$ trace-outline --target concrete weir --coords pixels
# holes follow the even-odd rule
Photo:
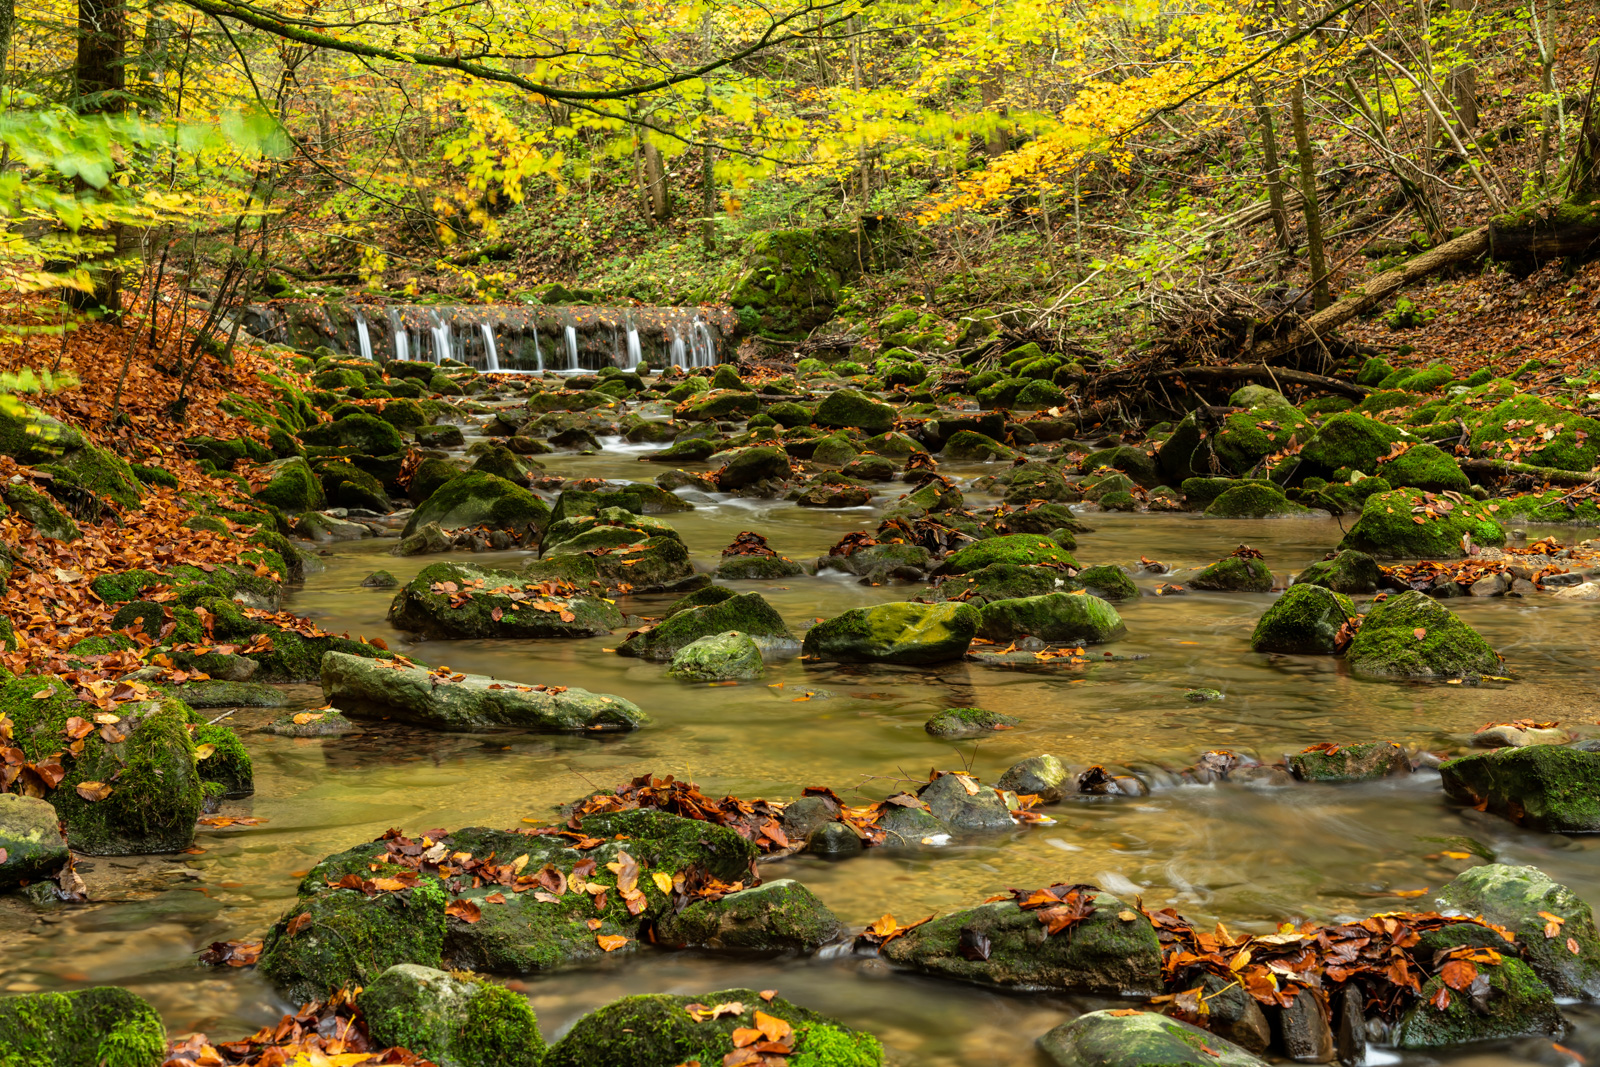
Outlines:
[[[245,310],[245,327],[258,337],[304,348],[325,346],[341,353],[377,360],[457,360],[485,372],[520,373],[593,371],[613,366],[630,369],[642,361],[653,366],[677,365],[687,369],[717,365],[729,344],[736,320],[727,309],[700,307],[630,307],[463,305],[398,305],[295,302],[253,305]]]

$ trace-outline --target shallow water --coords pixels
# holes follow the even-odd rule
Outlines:
[[[1452,601],[1505,656],[1513,682],[1475,686],[1380,683],[1352,678],[1338,660],[1252,654],[1248,636],[1272,594],[1149,595],[1119,608],[1129,628],[1110,663],[1092,648],[1088,665],[1023,671],[969,665],[879,669],[777,662],[765,684],[695,687],[665,679],[662,667],[607,653],[622,636],[581,641],[409,643],[384,621],[392,592],[361,588],[360,579],[381,566],[404,580],[431,560],[388,556],[389,540],[338,545],[286,605],[329,628],[380,637],[424,662],[530,682],[580,686],[633,699],[655,720],[647,730],[603,737],[441,735],[382,725],[343,739],[290,739],[243,732],[256,763],[256,796],[223,808],[265,820],[256,826],[200,831],[201,855],[91,859],[81,866],[100,903],[38,918],[14,905],[0,913],[4,992],[120,982],[156,1002],[174,1033],[198,1029],[228,1040],[274,1020],[287,1007],[254,972],[202,969],[194,955],[213,940],[258,937],[292,900],[298,875],[323,856],[397,827],[514,826],[586,791],[648,772],[694,778],[706,792],[789,799],[813,783],[877,799],[938,768],[968,767],[988,779],[1024,756],[1051,751],[1070,763],[1182,768],[1207,748],[1230,748],[1269,760],[1317,741],[1392,740],[1442,753],[1458,751],[1481,723],[1527,717],[1594,722],[1593,604],[1538,598]],[[1244,930],[1263,931],[1284,920],[1328,920],[1416,906],[1394,891],[1439,887],[1469,863],[1440,856],[1466,838],[1499,861],[1534,864],[1599,904],[1600,839],[1536,834],[1446,802],[1432,772],[1363,786],[1255,789],[1230,784],[1159,789],[1147,797],[1071,801],[1047,810],[1057,823],[928,849],[878,850],[841,863],[796,856],[766,870],[805,882],[848,924],[862,926],[888,911],[905,921],[967,905],[1008,887],[1082,881]],[[878,961],[841,953],[816,960],[754,960],[660,951],[516,983],[533,1001],[549,1038],[585,1011],[625,993],[764,987],[874,1032],[919,1065],[1034,1063],[1033,1038],[1093,1003],[1075,997],[1010,995],[891,973]],[[1085,564],[1155,558],[1174,565],[1209,562],[1248,542],[1282,575],[1320,557],[1341,535],[1333,520],[1215,521],[1188,515],[1088,515],[1077,555]],[[844,533],[874,525],[874,508],[819,513],[782,502],[704,497],[697,511],[668,516],[706,569],[740,530],[759,530],[780,553],[802,560],[821,554]],[[763,592],[796,630],[852,606],[902,598],[916,591],[827,576],[735,585]],[[974,705],[1019,715],[1025,725],[976,743],[934,741],[921,726],[936,710]],[[647,479],[660,470],[629,451],[542,457],[552,474]],[[1450,1059],[1570,1063],[1545,1040],[1466,1051]],[[1568,1048],[1600,1050],[1600,1017],[1579,1006]],[[657,615],[671,597],[632,597],[623,608]],[[1224,700],[1194,706],[1183,692],[1198,685],[1223,690]],[[525,552],[476,556],[474,563],[515,567]],[[278,713],[240,711],[233,719],[244,729]],[[961,481],[986,472],[977,465],[944,468]],[[307,686],[295,693],[316,707],[321,693]]]

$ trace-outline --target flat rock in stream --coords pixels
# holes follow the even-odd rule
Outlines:
[[[1155,994],[1162,989],[1160,948],[1154,928],[1147,918],[1110,894],[1090,889],[1095,911],[1066,931],[1048,936],[1037,911],[1023,911],[1015,901],[1000,901],[958,911],[922,925],[884,944],[880,953],[892,962],[936,975],[985,985],[1115,996]]]
[[[597,842],[582,851],[573,846],[584,843],[558,833],[468,828],[433,838],[430,846],[394,835],[324,858],[300,882],[297,899],[266,935],[259,969],[291,1002],[302,1003],[349,984],[361,984],[397,963],[513,975],[538,973],[638,950],[641,933],[674,906],[652,876],[698,868],[709,877],[729,883],[752,880],[756,846],[725,827],[651,810],[632,810],[583,818],[582,831]],[[634,876],[632,909],[611,863]],[[391,843],[421,865],[417,869],[391,860]],[[473,877],[459,873],[471,864]]]
[[[456,563],[436,563],[422,569],[395,597],[388,614],[389,621],[399,629],[434,638],[562,638],[602,636],[623,625],[623,617],[613,603],[595,596],[558,596],[523,577]]]
[[[323,657],[321,679],[325,697],[353,718],[390,719],[451,731],[471,731],[506,727],[545,732],[624,730],[642,726],[649,720],[636,704],[619,697],[568,687],[532,686],[480,675],[451,674],[333,652]]]
[[[1244,1049],[1208,1031],[1155,1012],[1125,1009],[1090,1012],[1050,1030],[1037,1041],[1041,1050],[1056,1067],[1265,1067],[1265,1062]]]

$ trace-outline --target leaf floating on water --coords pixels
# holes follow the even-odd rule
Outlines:
[[[1423,896],[1428,892],[1428,887],[1421,888],[1423,889],[1409,890],[1397,890],[1392,893],[1393,896],[1404,898],[1417,898]]]

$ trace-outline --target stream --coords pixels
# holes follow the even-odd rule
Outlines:
[[[410,642],[384,620],[394,590],[362,588],[361,579],[381,567],[404,581],[438,557],[395,558],[390,539],[337,543],[283,605],[331,630],[378,637],[422,662],[529,683],[578,686],[634,700],[654,721],[640,732],[597,736],[447,735],[373,723],[342,739],[290,739],[251,731],[281,710],[242,710],[231,716],[255,761],[255,796],[222,807],[261,824],[200,830],[197,854],[88,858],[78,865],[98,903],[38,915],[12,902],[0,909],[0,993],[121,984],[152,1001],[175,1034],[199,1029],[222,1041],[240,1038],[290,1009],[255,971],[202,968],[195,955],[212,941],[259,937],[295,897],[295,882],[319,858],[397,827],[412,831],[550,819],[553,805],[645,773],[695,779],[707,794],[790,799],[810,784],[877,799],[926,778],[930,768],[970,769],[987,781],[1021,758],[1049,751],[1070,764],[1179,769],[1214,747],[1272,760],[1316,742],[1384,740],[1455,754],[1482,723],[1527,718],[1583,722],[1596,713],[1591,603],[1544,598],[1455,599],[1450,604],[1503,654],[1513,681],[1465,685],[1357,680],[1339,659],[1253,654],[1248,637],[1272,594],[1154,594],[1156,578],[1136,577],[1146,596],[1118,605],[1129,634],[1111,646],[1089,648],[1087,665],[1018,670],[957,663],[928,669],[775,663],[764,683],[706,687],[673,682],[662,666],[608,653],[621,640]],[[1600,906],[1600,839],[1539,834],[1446,801],[1433,771],[1343,787],[1158,786],[1148,797],[1072,799],[1044,810],[1056,823],[929,848],[878,849],[839,862],[801,855],[762,868],[766,878],[793,877],[807,884],[847,924],[858,928],[891,911],[902,923],[972,904],[1004,889],[1080,881],[1236,931],[1269,932],[1281,921],[1326,921],[1430,905],[1396,893],[1438,888],[1472,863],[1446,851],[1536,866]],[[873,1033],[908,1063],[933,1066],[1035,1064],[1034,1039],[1067,1017],[1105,1003],[1064,995],[1008,994],[892,972],[883,961],[842,951],[810,959],[749,959],[664,950],[510,983],[531,998],[549,1040],[585,1012],[630,992],[702,993],[738,985],[769,990]],[[1283,576],[1322,556],[1342,535],[1335,520],[1221,521],[1188,514],[1091,514],[1075,555],[1086,564],[1154,559],[1175,565],[1211,562],[1248,542]],[[881,506],[822,512],[783,502],[688,493],[698,509],[668,516],[705,570],[739,531],[756,530],[789,558],[814,559],[849,531],[875,527]],[[730,586],[764,594],[796,631],[851,607],[914,596],[922,587],[872,587],[830,574]],[[1024,725],[976,742],[937,741],[922,729],[931,714],[960,705],[1016,714]],[[619,444],[598,454],[541,456],[546,471],[563,476],[650,479],[660,467],[638,463],[639,448]],[[1406,1063],[1571,1063],[1542,1039],[1402,1058]],[[1574,1004],[1569,1048],[1600,1051],[1600,1011]],[[673,597],[636,597],[620,605],[636,615],[659,615]],[[941,465],[964,491],[992,465]],[[472,563],[514,568],[528,553],[480,553]],[[302,707],[321,706],[321,692],[309,685],[291,690]],[[1191,704],[1186,689],[1221,689],[1224,700]],[[969,491],[969,508],[995,502]],[[1403,1062],[1380,1050],[1368,1062]]]

